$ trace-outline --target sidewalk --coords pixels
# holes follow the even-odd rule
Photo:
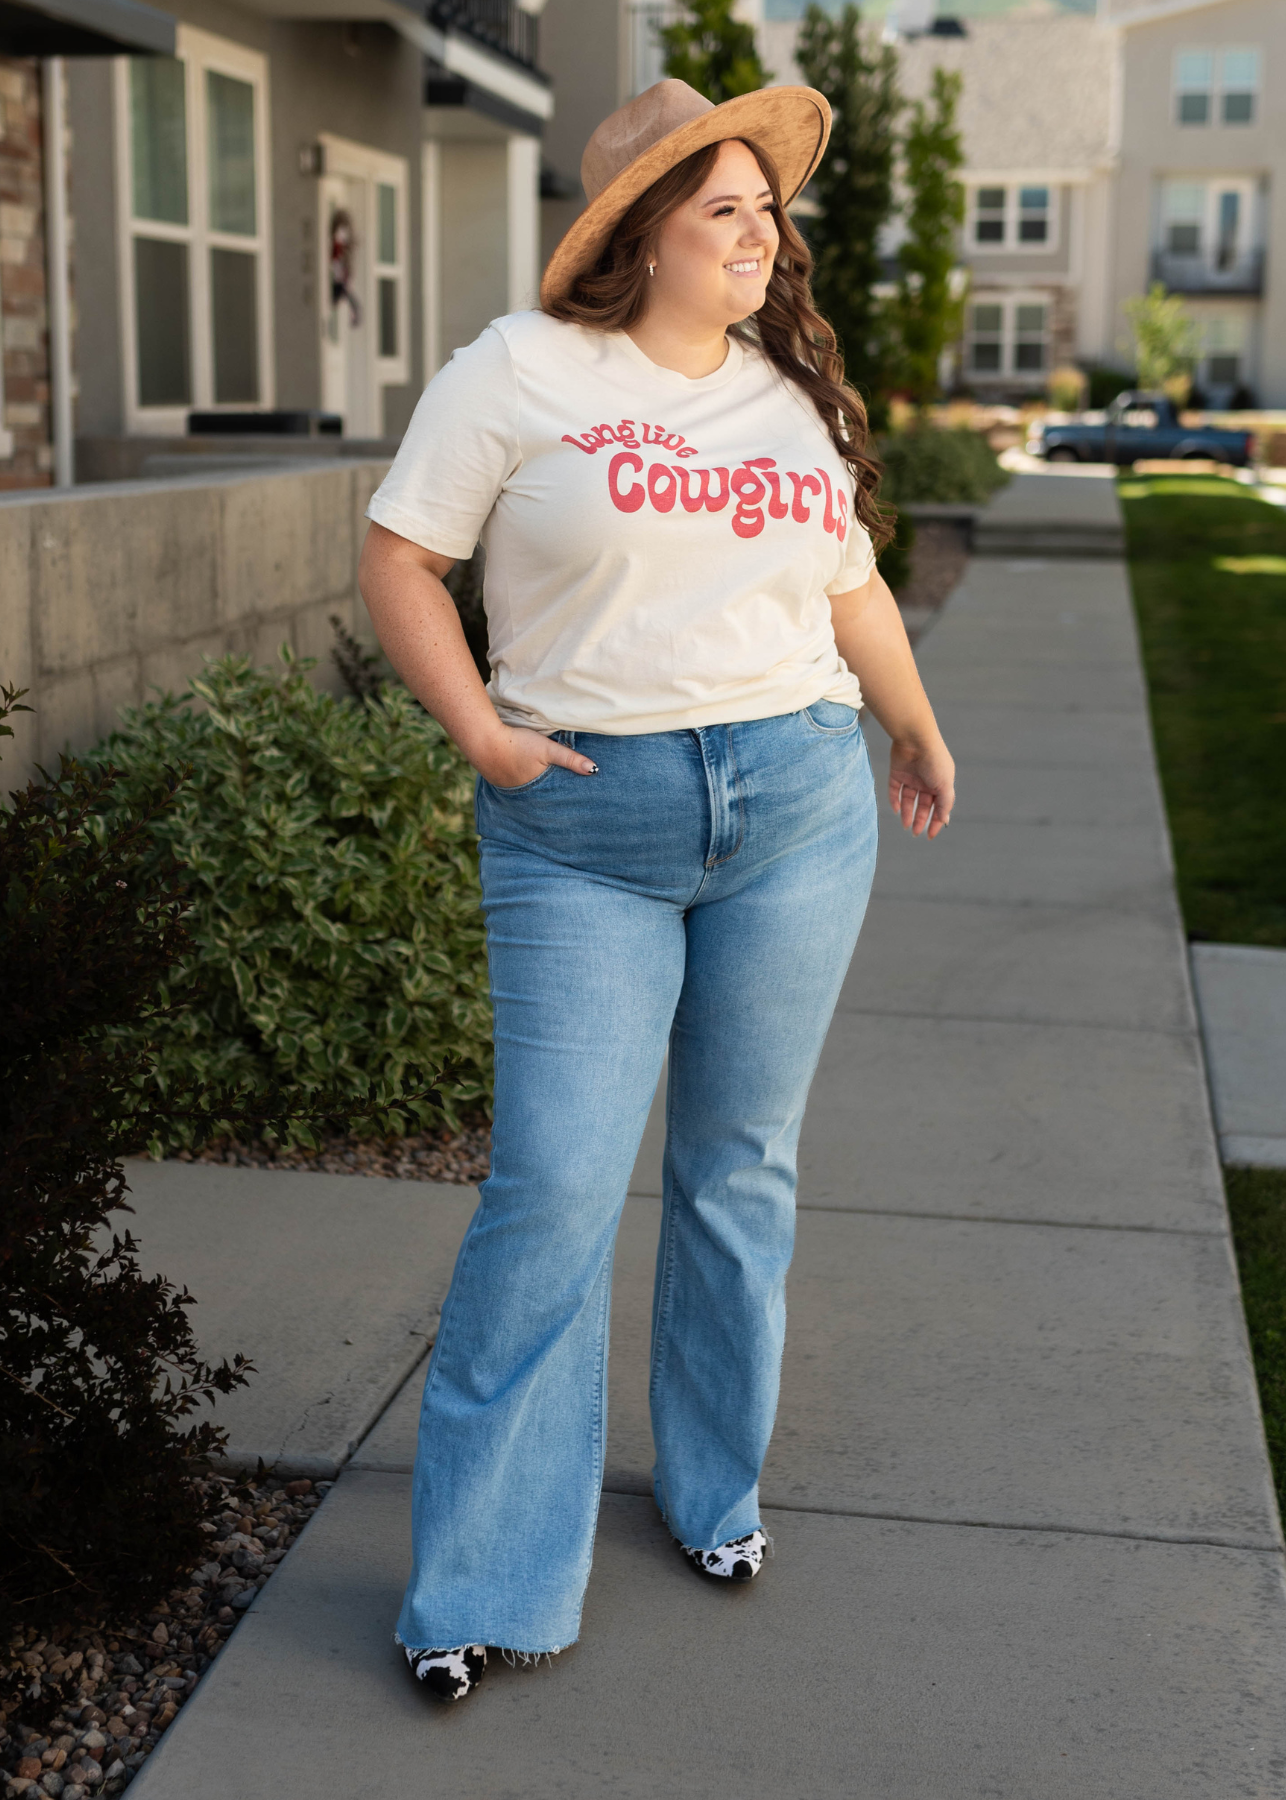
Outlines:
[[[435,1710],[401,1670],[390,1636],[407,1565],[410,1462],[423,1364],[406,1379],[133,1788],[139,1800],[334,1800],[433,1791],[466,1800],[653,1800],[967,1800],[1210,1800],[1211,1795],[1279,1796],[1286,1786],[1286,1612],[1281,1543],[1245,1341],[1123,567],[1102,555],[1066,557],[1077,509],[1060,477],[1031,475],[1006,491],[1010,521],[1057,519],[1057,557],[980,558],[918,653],[962,774],[958,813],[933,847],[885,827],[874,901],[816,1081],[801,1151],[800,1212],[780,1415],[762,1485],[776,1555],[755,1585],[731,1592],[694,1578],[668,1541],[647,1493],[646,1335],[659,1206],[657,1122],[650,1122],[616,1254],[607,1488],[580,1645],[536,1672],[497,1665],[476,1702]],[[404,1216],[376,1182],[351,1180],[350,1215],[368,1237],[357,1288],[376,1313],[381,1257],[406,1333],[429,1330],[437,1271],[464,1224],[458,1201],[431,1189]],[[309,1206],[311,1177],[245,1173],[247,1203],[281,1209],[262,1246],[302,1315],[353,1306],[344,1260],[283,1261],[289,1211],[301,1233],[338,1229]],[[397,1365],[390,1333],[363,1349],[363,1394],[315,1455],[360,1434],[359,1415]],[[299,1366],[282,1416],[295,1419],[335,1388],[335,1347],[326,1374]],[[143,1244],[172,1202],[162,1169],[139,1205]],[[1111,488],[1083,478],[1088,523],[1102,537]],[[260,1361],[291,1356],[270,1320],[261,1327]],[[168,1268],[205,1296],[191,1240],[192,1265]],[[283,1426],[262,1420],[240,1435],[276,1441]],[[418,1311],[405,1264],[428,1271]]]

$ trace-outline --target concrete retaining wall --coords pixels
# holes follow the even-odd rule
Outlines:
[[[0,499],[0,682],[30,689],[25,702],[37,710],[11,719],[16,737],[0,741],[0,790],[24,783],[36,763],[53,764],[60,749],[83,750],[116,725],[119,707],[144,701],[152,688],[180,690],[208,657],[241,652],[260,664],[275,664],[281,643],[318,660],[318,684],[337,689],[329,616],[336,612],[368,641],[373,637],[356,585],[357,559],[365,533],[364,508],[388,466],[382,462],[354,462],[308,469],[101,485],[67,492],[38,491]]]

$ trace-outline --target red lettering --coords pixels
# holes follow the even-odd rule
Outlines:
[[[848,499],[846,492],[842,488],[838,488],[836,497],[839,517],[836,529],[836,534],[839,541],[843,542],[846,536]]]
[[[699,512],[703,507],[710,512],[720,512],[727,504],[730,497],[729,472],[726,468],[688,470],[680,467],[675,472],[679,480],[679,495],[684,510],[690,513]],[[718,492],[710,492],[710,479],[712,475],[719,478]],[[689,490],[689,475],[697,482],[695,494]]]
[[[673,509],[678,489],[677,472],[663,463],[653,463],[648,471],[648,494],[655,511],[666,514]]]
[[[788,504],[782,500],[780,489],[780,474],[776,468],[775,459],[770,457],[747,459],[747,466],[762,470],[764,479],[772,492],[768,504],[768,515],[775,519],[784,519],[788,514],[790,509]]]
[[[746,464],[734,471],[731,477],[731,488],[738,497],[738,505],[732,518],[732,529],[740,538],[752,538],[762,531],[764,524],[764,512],[759,503],[767,491],[766,484],[755,469]]]
[[[824,530],[828,533],[836,532],[838,519],[833,507],[831,482],[825,471],[819,467],[816,471],[825,487],[825,499]]]
[[[642,471],[643,461],[639,455],[629,451],[620,451],[612,458],[608,470],[608,483],[609,495],[615,507],[626,514],[636,512],[644,504],[645,490],[642,483],[633,484],[626,492],[619,487],[619,472],[627,468],[635,472]]]
[[[640,444],[635,432],[633,419],[623,418],[616,428],[616,438],[619,443],[631,449],[637,449]]]
[[[582,449],[586,453],[592,455],[601,445],[599,440],[591,433],[587,433],[584,441],[577,437],[565,433],[562,440]]]
[[[807,493],[820,494],[821,490],[820,483],[811,475],[799,475],[792,471],[787,471],[788,478],[793,485],[794,493],[791,508],[791,516],[797,522],[807,524],[810,518],[810,513],[804,497]]]

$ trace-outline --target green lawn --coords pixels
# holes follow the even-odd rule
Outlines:
[[[1263,503],[1233,480],[1177,475],[1122,479],[1119,489],[1126,517],[1131,576],[1150,694],[1151,713],[1186,925],[1192,937],[1239,943],[1286,946],[1286,658],[1286,509]],[[1286,1171],[1229,1167],[1225,1180],[1248,1326],[1279,1502],[1286,1512]]]
[[[1119,484],[1127,525],[1131,577],[1150,692],[1152,720],[1175,853],[1182,913],[1192,938],[1286,947],[1286,534],[1286,509],[1262,502],[1233,480],[1177,475],[1125,479]]]
[[[1267,1440],[1274,1471],[1279,1504],[1286,1515],[1286,1170],[1231,1168],[1224,1172],[1248,1327],[1255,1364]]]

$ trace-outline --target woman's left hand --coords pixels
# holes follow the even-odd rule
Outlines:
[[[939,737],[928,745],[894,741],[890,755],[889,796],[892,809],[900,815],[903,826],[917,836],[935,837],[948,825],[955,798],[955,766],[943,740]]]

